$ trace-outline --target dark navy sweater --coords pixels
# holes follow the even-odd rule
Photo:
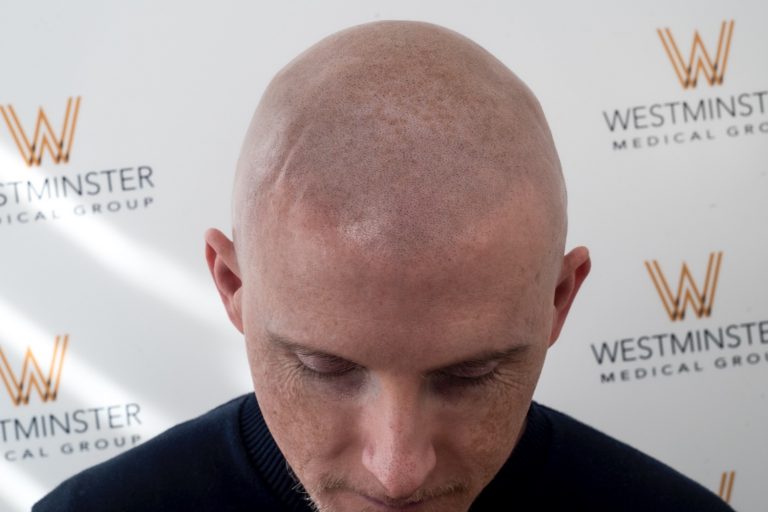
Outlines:
[[[177,426],[147,442],[65,481],[34,506],[33,512],[110,511],[172,512],[207,511],[310,512],[311,508],[297,491],[284,459],[267,428],[254,395],[250,393],[224,404],[200,417]],[[509,459],[472,505],[470,512],[521,510],[552,511],[675,511],[715,512],[733,510],[710,491],[652,458],[555,410],[533,403],[529,411],[526,429]]]

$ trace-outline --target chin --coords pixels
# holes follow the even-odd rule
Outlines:
[[[313,509],[317,512],[468,512],[471,502],[466,495],[458,496],[446,496],[430,499],[426,501],[405,506],[389,506],[376,500],[352,491],[344,490],[335,490],[316,497],[313,493],[309,495]]]

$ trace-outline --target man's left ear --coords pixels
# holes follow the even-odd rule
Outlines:
[[[577,247],[564,256],[562,268],[554,296],[554,316],[549,343],[550,347],[557,340],[574,299],[581,285],[589,273],[591,266],[591,262],[588,249],[584,247]]]

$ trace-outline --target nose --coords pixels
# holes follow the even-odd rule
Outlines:
[[[389,500],[404,500],[411,496],[425,484],[436,464],[436,455],[433,446],[430,423],[427,417],[427,412],[421,403],[418,389],[409,390],[407,385],[381,387],[377,397],[366,405],[366,437],[362,457],[362,464],[378,481]]]

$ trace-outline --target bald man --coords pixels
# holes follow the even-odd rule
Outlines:
[[[649,511],[730,511],[715,495],[661,463],[558,412],[531,401],[548,348],[556,341],[576,293],[591,268],[587,250],[581,246],[565,254],[566,194],[556,151],[539,103],[525,85],[495,57],[457,33],[423,22],[381,22],[351,28],[326,38],[290,62],[270,83],[249,127],[238,165],[233,202],[233,240],[215,229],[206,233],[206,258],[230,321],[243,334],[255,390],[66,482],[36,506],[37,512],[70,510],[211,511],[438,512],[528,510]]]

